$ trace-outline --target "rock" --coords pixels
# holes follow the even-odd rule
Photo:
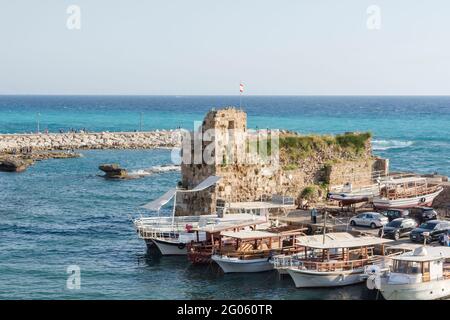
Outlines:
[[[125,179],[129,178],[129,176],[127,170],[122,168],[117,164],[103,164],[99,166],[99,169],[105,173],[104,177],[106,178],[115,179]]]
[[[22,172],[26,170],[29,166],[33,164],[33,160],[27,160],[15,158],[6,158],[4,159],[0,159],[0,171],[13,172]]]

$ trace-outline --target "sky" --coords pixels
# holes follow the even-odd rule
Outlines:
[[[0,0],[0,94],[91,94],[170,95],[238,95],[241,80],[245,85],[245,94],[252,95],[450,95],[450,2],[446,0],[339,0],[188,0]],[[67,8],[73,4],[80,8],[80,29],[69,29]],[[368,14],[367,8],[375,4],[381,11],[375,18],[379,29],[368,28],[366,20],[374,18],[373,12]]]

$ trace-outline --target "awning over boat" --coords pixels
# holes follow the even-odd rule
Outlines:
[[[259,209],[270,209],[285,208],[295,206],[294,204],[286,204],[270,202],[262,201],[253,201],[251,202],[231,202],[226,204],[226,208],[229,209],[242,209],[246,210]]]
[[[353,237],[351,234],[342,232],[343,233],[329,233],[325,234],[325,241],[323,241],[323,235],[304,236],[297,238],[296,244],[300,246],[321,249],[346,248],[350,248],[370,246],[392,242],[392,240],[376,237],[371,236]]]
[[[265,231],[261,231],[255,230],[257,231],[236,231],[238,232],[230,231],[225,231],[221,232],[221,236],[222,236],[243,240],[251,240],[255,239],[272,238],[280,236],[278,234]]]
[[[194,188],[190,190],[180,190],[178,191],[185,192],[196,192],[204,190],[216,184],[221,178],[222,177],[216,176],[209,176],[208,178],[204,180]]]
[[[176,192],[196,192],[204,190],[210,187],[218,182],[222,178],[217,176],[210,176],[194,188],[190,190],[179,190],[175,188],[169,190],[165,194],[158,198],[140,207],[145,209],[153,211],[157,211],[163,206],[169,202],[174,196]]]
[[[141,207],[148,210],[154,211],[158,211],[163,206],[169,202],[174,196],[177,190],[174,188],[168,191],[163,195],[155,200],[152,201],[142,206]]]
[[[426,246],[428,247],[423,247],[416,253],[417,248],[414,252],[408,252],[398,256],[392,257],[395,260],[409,261],[418,262],[430,261],[450,258],[450,247],[432,247]]]

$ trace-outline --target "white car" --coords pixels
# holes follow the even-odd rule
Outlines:
[[[350,219],[350,225],[353,226],[367,226],[373,228],[381,227],[385,225],[389,222],[387,217],[386,217],[379,213],[375,212],[364,212],[366,213],[362,213],[355,216]]]

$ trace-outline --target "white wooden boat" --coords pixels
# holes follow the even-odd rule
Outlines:
[[[367,282],[369,289],[378,289],[386,300],[429,300],[446,298],[450,296],[450,247],[419,247],[412,252],[408,252],[392,258],[393,262],[391,271],[383,274],[374,273],[368,277]]]
[[[296,245],[298,253],[292,256],[291,261],[284,260],[284,265],[280,265],[274,264],[275,268],[282,269],[282,272],[287,272],[292,278],[297,288],[310,287],[332,287],[350,285],[365,281],[362,277],[366,266],[376,264],[382,265],[386,263],[383,256],[374,255],[374,246],[379,245],[382,247],[381,251],[384,252],[383,244],[392,241],[376,237],[355,237],[348,233],[341,233],[329,233],[322,235],[317,235],[301,237],[297,239]]]
[[[269,257],[251,259],[247,260],[240,259],[239,257],[233,257],[218,255],[214,255],[210,258],[217,263],[223,271],[225,273],[246,273],[261,272],[266,271],[273,270],[273,265],[269,261]]]
[[[301,235],[302,233],[298,231],[289,231],[280,233],[276,233],[264,231],[255,230],[253,231],[229,231],[221,232],[221,237],[220,246],[210,258],[220,266],[224,273],[250,273],[267,271],[275,269],[273,265],[269,259],[275,254],[288,253],[293,252],[296,237]]]
[[[443,187],[437,184],[429,184],[426,178],[418,177],[407,177],[405,178],[398,178],[385,181],[385,186],[382,188],[379,196],[373,199],[373,206],[380,209],[401,208],[410,208],[418,206],[431,206],[435,198],[443,191]]]
[[[361,202],[365,202],[379,195],[380,191],[380,184],[375,184],[368,186],[358,188],[354,189],[350,183],[345,184],[345,185],[331,189],[327,196],[328,199],[338,201],[342,206],[346,206],[357,203]]]

